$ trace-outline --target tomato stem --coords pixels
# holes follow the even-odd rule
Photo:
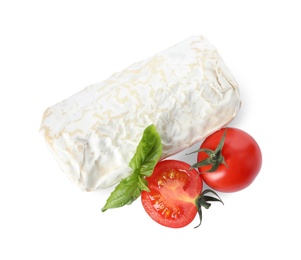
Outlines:
[[[196,153],[205,152],[208,156],[209,157],[205,159],[192,165],[191,165],[190,169],[194,168],[198,168],[202,166],[212,165],[212,167],[208,170],[204,172],[213,172],[216,171],[220,164],[224,164],[227,168],[228,166],[222,154],[222,150],[225,140],[227,128],[225,128],[225,130],[221,139],[216,149],[215,150],[205,149],[199,149],[189,154]],[[204,173],[203,172],[199,172],[202,173]]]
[[[224,204],[222,200],[217,193],[210,189],[206,189],[197,197],[196,201],[196,205],[199,216],[200,222],[195,228],[196,228],[200,226],[202,222],[202,207],[209,209],[211,205],[212,204],[208,202],[216,201],[221,202],[224,206]],[[205,195],[209,193],[213,193],[216,197]]]

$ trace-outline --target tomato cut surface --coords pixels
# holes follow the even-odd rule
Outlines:
[[[151,218],[160,224],[164,226],[175,228],[183,227],[191,223],[197,214],[196,199],[202,191],[202,179],[196,170],[190,169],[190,165],[184,162],[175,160],[164,160],[157,164],[151,176],[146,179],[148,183],[149,192],[145,191],[141,192],[141,198],[144,209]]]

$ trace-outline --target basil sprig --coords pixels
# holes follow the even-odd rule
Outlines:
[[[135,153],[129,164],[133,171],[131,175],[121,181],[115,188],[107,200],[105,205],[102,209],[103,212],[108,209],[121,207],[125,205],[129,205],[138,198],[143,190],[149,191],[145,177],[149,177],[152,173],[155,166],[159,160],[162,153],[162,147],[160,135],[158,134],[154,125],[150,125],[144,130],[142,138],[138,145]]]

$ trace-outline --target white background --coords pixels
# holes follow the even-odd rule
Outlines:
[[[218,1],[168,0],[136,1],[132,0],[86,1],[13,1],[0,1],[0,118],[1,122],[0,135],[1,166],[0,179],[0,259],[189,259],[275,259],[300,259],[300,218],[300,162],[301,132],[297,123],[300,119],[300,70],[301,50],[300,29],[301,19],[299,1]],[[43,113],[46,108],[81,90],[86,86],[103,80],[133,63],[149,57],[192,35],[205,35],[218,50],[240,85],[242,104],[240,113],[231,125],[245,130],[255,138],[262,149],[263,165],[260,173],[251,186],[240,192],[221,195],[226,205],[215,203],[209,210],[205,210],[202,226],[198,229],[193,228],[198,222],[197,217],[191,225],[181,229],[171,229],[160,226],[147,216],[139,200],[130,206],[102,213],[101,209],[111,190],[94,193],[84,193],[74,186],[61,171],[38,131]],[[186,160],[185,155],[178,155],[181,159]]]

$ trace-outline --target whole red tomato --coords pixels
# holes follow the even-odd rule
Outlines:
[[[252,136],[240,129],[228,127],[229,128],[223,128],[206,138],[201,145],[197,158],[198,162],[191,167],[198,168],[205,183],[210,187],[218,191],[225,192],[235,192],[244,189],[252,183],[260,171],[262,163],[262,154],[259,146]]]

